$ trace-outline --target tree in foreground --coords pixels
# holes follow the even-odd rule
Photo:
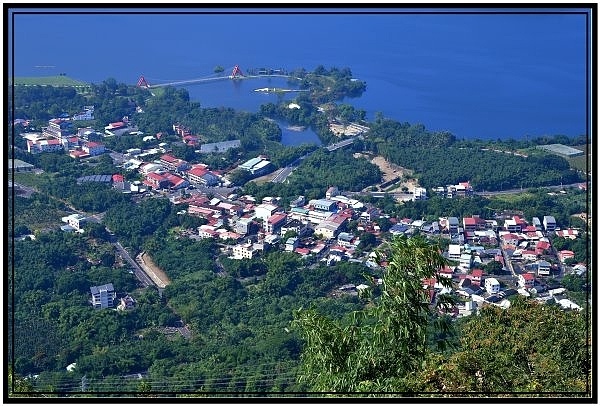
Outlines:
[[[311,309],[295,312],[293,325],[299,329],[306,343],[302,355],[302,372],[299,380],[306,383],[313,392],[340,392],[344,393],[363,392],[371,393],[384,392],[409,392],[408,377],[420,370],[428,352],[428,339],[432,325],[441,332],[439,343],[442,347],[445,342],[444,335],[450,333],[450,326],[446,318],[437,318],[435,323],[429,323],[441,308],[448,308],[455,303],[445,295],[438,295],[432,305],[430,290],[424,287],[423,280],[435,278],[446,287],[451,286],[451,281],[438,277],[438,273],[448,262],[441,254],[438,247],[429,243],[423,237],[417,236],[412,238],[396,237],[376,252],[379,260],[388,262],[383,279],[382,294],[368,303],[363,310],[351,313],[346,319],[339,321],[329,319]]]
[[[507,310],[493,305],[482,305],[477,315],[471,316],[461,324],[460,344],[450,352],[436,351],[427,346],[427,337],[438,337],[443,345],[452,331],[445,318],[436,317],[438,308],[452,306],[452,300],[440,294],[432,305],[422,279],[434,278],[445,262],[436,247],[417,236],[410,239],[398,236],[378,255],[389,260],[384,276],[381,297],[369,302],[364,310],[352,313],[347,319],[339,321],[329,319],[312,310],[298,310],[293,321],[306,341],[301,355],[302,371],[299,380],[306,383],[312,392],[388,394],[392,393],[411,396],[476,397],[560,397],[583,398],[591,396],[591,346],[589,314],[585,311],[565,311],[555,304],[543,304],[517,296]],[[437,278],[439,282],[450,283],[442,278]]]
[[[462,329],[460,350],[447,357],[431,353],[424,369],[415,378],[413,388],[423,392],[470,393],[487,396],[588,397],[591,393],[591,348],[590,327],[585,312],[565,311],[556,305],[546,305],[518,297],[507,310],[494,306],[487,306],[481,309],[478,315],[468,321]]]

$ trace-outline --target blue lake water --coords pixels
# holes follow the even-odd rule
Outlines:
[[[585,13],[541,14],[416,14],[407,9],[392,9],[374,14],[340,14],[341,9],[334,9],[335,14],[264,14],[209,14],[201,8],[174,15],[160,14],[141,14],[134,8],[135,14],[92,14],[90,10],[80,10],[84,14],[15,14],[14,19],[14,53],[9,53],[9,72],[19,76],[38,76],[64,73],[73,78],[98,83],[110,77],[133,85],[142,74],[152,83],[200,78],[211,75],[216,65],[229,69],[237,64],[243,69],[263,67],[293,69],[303,67],[309,71],[318,66],[351,68],[354,77],[367,82],[367,90],[361,97],[343,101],[366,111],[369,120],[378,112],[397,121],[423,124],[430,130],[448,130],[460,138],[504,139],[549,134],[579,135],[588,133],[586,62],[586,17]],[[278,101],[278,95],[253,93],[254,88],[282,86],[278,79],[259,79],[235,82],[223,81],[185,86],[192,98],[205,107],[225,106],[255,112],[263,102]],[[295,135],[284,132],[285,140],[313,137],[310,133]]]

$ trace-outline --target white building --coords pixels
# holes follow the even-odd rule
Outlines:
[[[252,243],[246,243],[244,244],[238,244],[234,246],[232,250],[234,259],[244,259],[242,258],[252,259],[258,252],[254,247]]]
[[[62,217],[61,220],[66,223],[77,231],[79,232],[83,232],[84,231],[82,227],[87,222],[87,218],[81,214],[75,213],[68,216]]]
[[[113,307],[113,303],[116,296],[112,282],[104,285],[90,287],[90,291],[92,296],[91,303],[94,308],[109,308]]]
[[[279,210],[279,207],[275,205],[263,203],[255,207],[255,217],[262,220],[263,222],[266,221],[272,216]]]
[[[485,281],[485,287],[486,291],[490,294],[495,294],[499,292],[500,290],[500,285],[497,279],[495,278],[486,278]]]

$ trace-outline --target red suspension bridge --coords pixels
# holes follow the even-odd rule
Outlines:
[[[281,73],[261,73],[264,71],[259,71],[259,74],[245,75],[242,71],[238,64],[232,68],[230,75],[213,75],[195,79],[171,81],[160,83],[156,83],[150,84],[147,79],[143,76],[140,77],[136,86],[149,89],[160,87],[181,85],[214,81],[219,80],[232,80],[247,79],[265,77],[281,77],[288,78],[292,76]],[[278,70],[274,72],[279,72],[282,70]]]

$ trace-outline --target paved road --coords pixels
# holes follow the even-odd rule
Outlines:
[[[270,181],[273,183],[283,183],[286,179],[291,173],[293,171],[294,167],[290,166],[286,166]]]
[[[111,242],[115,247],[123,259],[127,261],[133,269],[135,275],[137,279],[141,282],[144,287],[152,286],[156,286],[152,280],[141,268],[137,263],[122,246],[118,241]]]

